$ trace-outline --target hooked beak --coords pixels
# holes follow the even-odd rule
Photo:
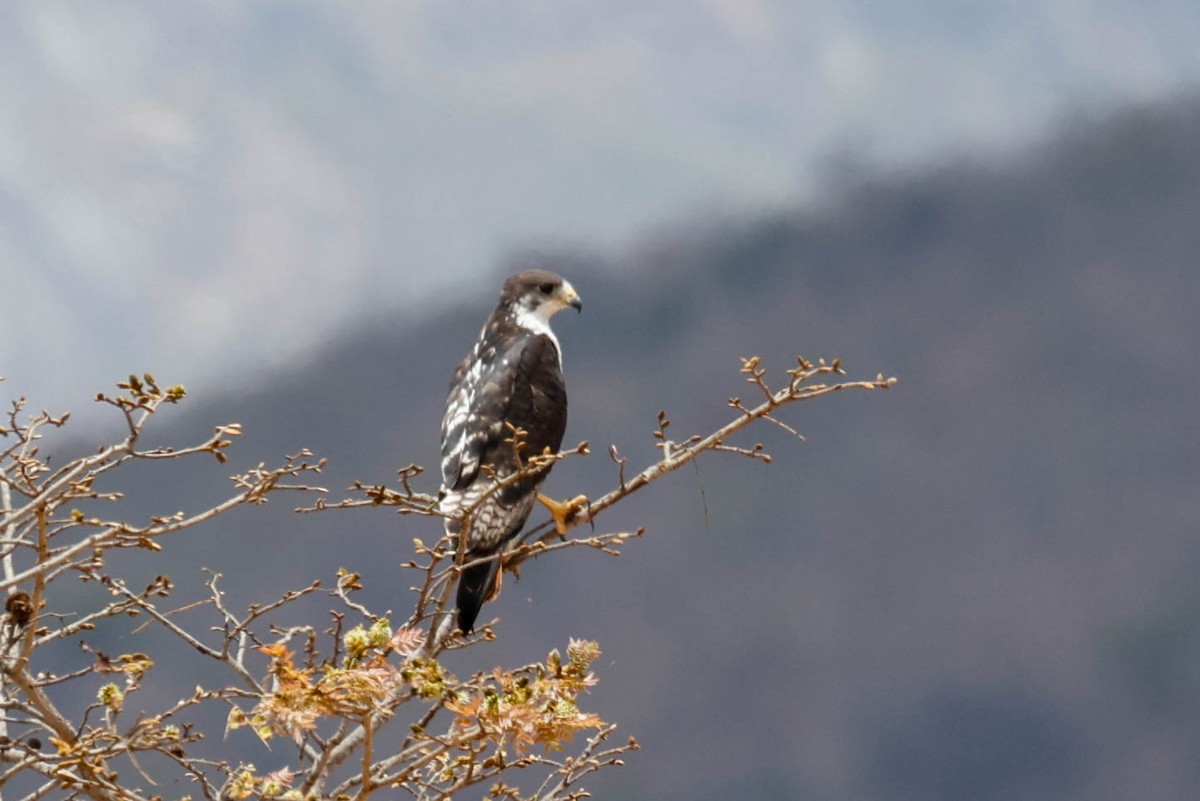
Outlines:
[[[567,305],[573,308],[579,313],[582,309],[582,300],[574,288],[569,282],[564,282],[561,291],[561,298]]]

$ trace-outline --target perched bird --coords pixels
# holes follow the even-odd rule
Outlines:
[[[483,326],[478,341],[453,375],[442,425],[442,509],[447,532],[461,538],[467,564],[488,556],[495,558],[461,571],[457,592],[458,626],[463,633],[470,633],[482,605],[500,593],[501,555],[523,526],[538,499],[550,509],[559,532],[566,532],[566,521],[586,498],[557,503],[537,493],[551,466],[547,465],[495,490],[496,484],[518,473],[531,456],[560,450],[568,416],[559,342],[550,327],[551,316],[566,308],[582,309],[581,299],[569,282],[558,275],[542,270],[525,270],[506,279],[497,306]],[[523,448],[515,447],[523,436]]]

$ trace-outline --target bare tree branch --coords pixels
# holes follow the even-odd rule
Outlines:
[[[611,743],[616,726],[580,709],[584,692],[597,681],[590,667],[600,653],[598,644],[573,640],[541,661],[459,679],[437,661],[444,651],[472,647],[497,635],[489,623],[470,637],[454,634],[450,601],[460,571],[496,558],[512,571],[527,560],[582,546],[615,556],[644,529],[595,532],[597,515],[709,451],[771,462],[761,444],[738,445],[731,438],[761,421],[801,437],[778,413],[781,407],[851,389],[887,389],[896,379],[810,384],[821,375],[844,375],[839,361],[811,363],[800,357],[781,388],[771,388],[758,358],[748,358],[740,368],[761,399],[753,406],[732,397],[733,419],[713,432],[676,441],[667,437],[671,421],[660,412],[654,434],[661,458],[632,475],[615,444],[607,452],[617,471],[616,485],[578,510],[562,536],[549,523],[533,526],[506,554],[468,561],[460,539],[446,534],[430,545],[414,537],[412,558],[402,567],[416,573],[411,610],[398,628],[355,596],[363,580],[352,568],[339,571],[330,590],[317,580],[241,610],[226,603],[218,565],[207,569],[207,597],[166,609],[175,582],[160,574],[141,591],[107,566],[106,553],[127,547],[157,552],[161,537],[195,532],[234,507],[262,504],[279,492],[299,492],[311,499],[301,512],[389,507],[402,515],[443,517],[437,496],[414,488],[422,469],[411,464],[398,471],[397,486],[356,482],[345,499],[326,502],[323,488],[305,483],[326,464],[305,450],[232,477],[233,493],[200,511],[157,516],[142,524],[83,510],[120,501],[123,495],[103,486],[111,472],[134,460],[173,462],[209,455],[220,465],[241,431],[239,424],[220,425],[205,441],[178,449],[141,447],[146,428],[161,409],[184,398],[183,387],[161,388],[150,375],[133,376],[96,400],[116,410],[125,425],[123,438],[95,453],[52,469],[40,453],[42,437],[66,425],[69,416],[42,412],[24,418],[25,401],[14,402],[0,431],[0,586],[7,594],[0,630],[0,764],[0,788],[24,776],[30,801],[57,794],[107,801],[144,801],[137,783],[153,786],[186,777],[206,799],[371,798],[401,790],[416,799],[446,799],[484,785],[493,798],[568,801],[587,797],[580,780],[621,763],[637,742]],[[128,615],[143,616],[135,632],[150,626],[164,631],[225,671],[221,685],[184,693],[161,709],[122,720],[122,712],[157,669],[150,653],[105,654],[85,641],[98,623]],[[273,773],[192,753],[204,734],[192,722],[198,711],[215,704],[227,714],[226,737],[284,738],[296,746],[291,764]],[[516,474],[493,480],[492,494],[566,459],[589,454],[587,441],[559,453],[524,454],[524,432],[513,428],[509,442],[523,460]],[[106,590],[106,601],[76,613],[50,612],[49,604],[70,574]],[[77,636],[92,662],[57,675],[37,667],[45,647]],[[289,620],[282,614],[303,598],[329,599],[330,628]],[[67,690],[98,675],[106,681],[82,712],[66,712]],[[532,780],[532,792],[507,783],[516,776]],[[478,507],[462,510],[463,531]],[[397,720],[414,721],[399,732]]]

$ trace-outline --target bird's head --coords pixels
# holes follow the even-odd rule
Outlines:
[[[582,304],[580,297],[570,283],[557,274],[542,270],[526,270],[509,277],[505,282],[501,296],[501,304],[507,306],[520,316],[528,315],[546,323],[555,313],[569,307],[581,312]]]

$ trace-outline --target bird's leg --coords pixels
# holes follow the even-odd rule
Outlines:
[[[537,496],[538,501],[545,505],[550,512],[554,520],[556,530],[559,535],[565,535],[569,529],[569,521],[582,509],[589,503],[586,496],[580,495],[570,500],[558,502],[540,493]]]

